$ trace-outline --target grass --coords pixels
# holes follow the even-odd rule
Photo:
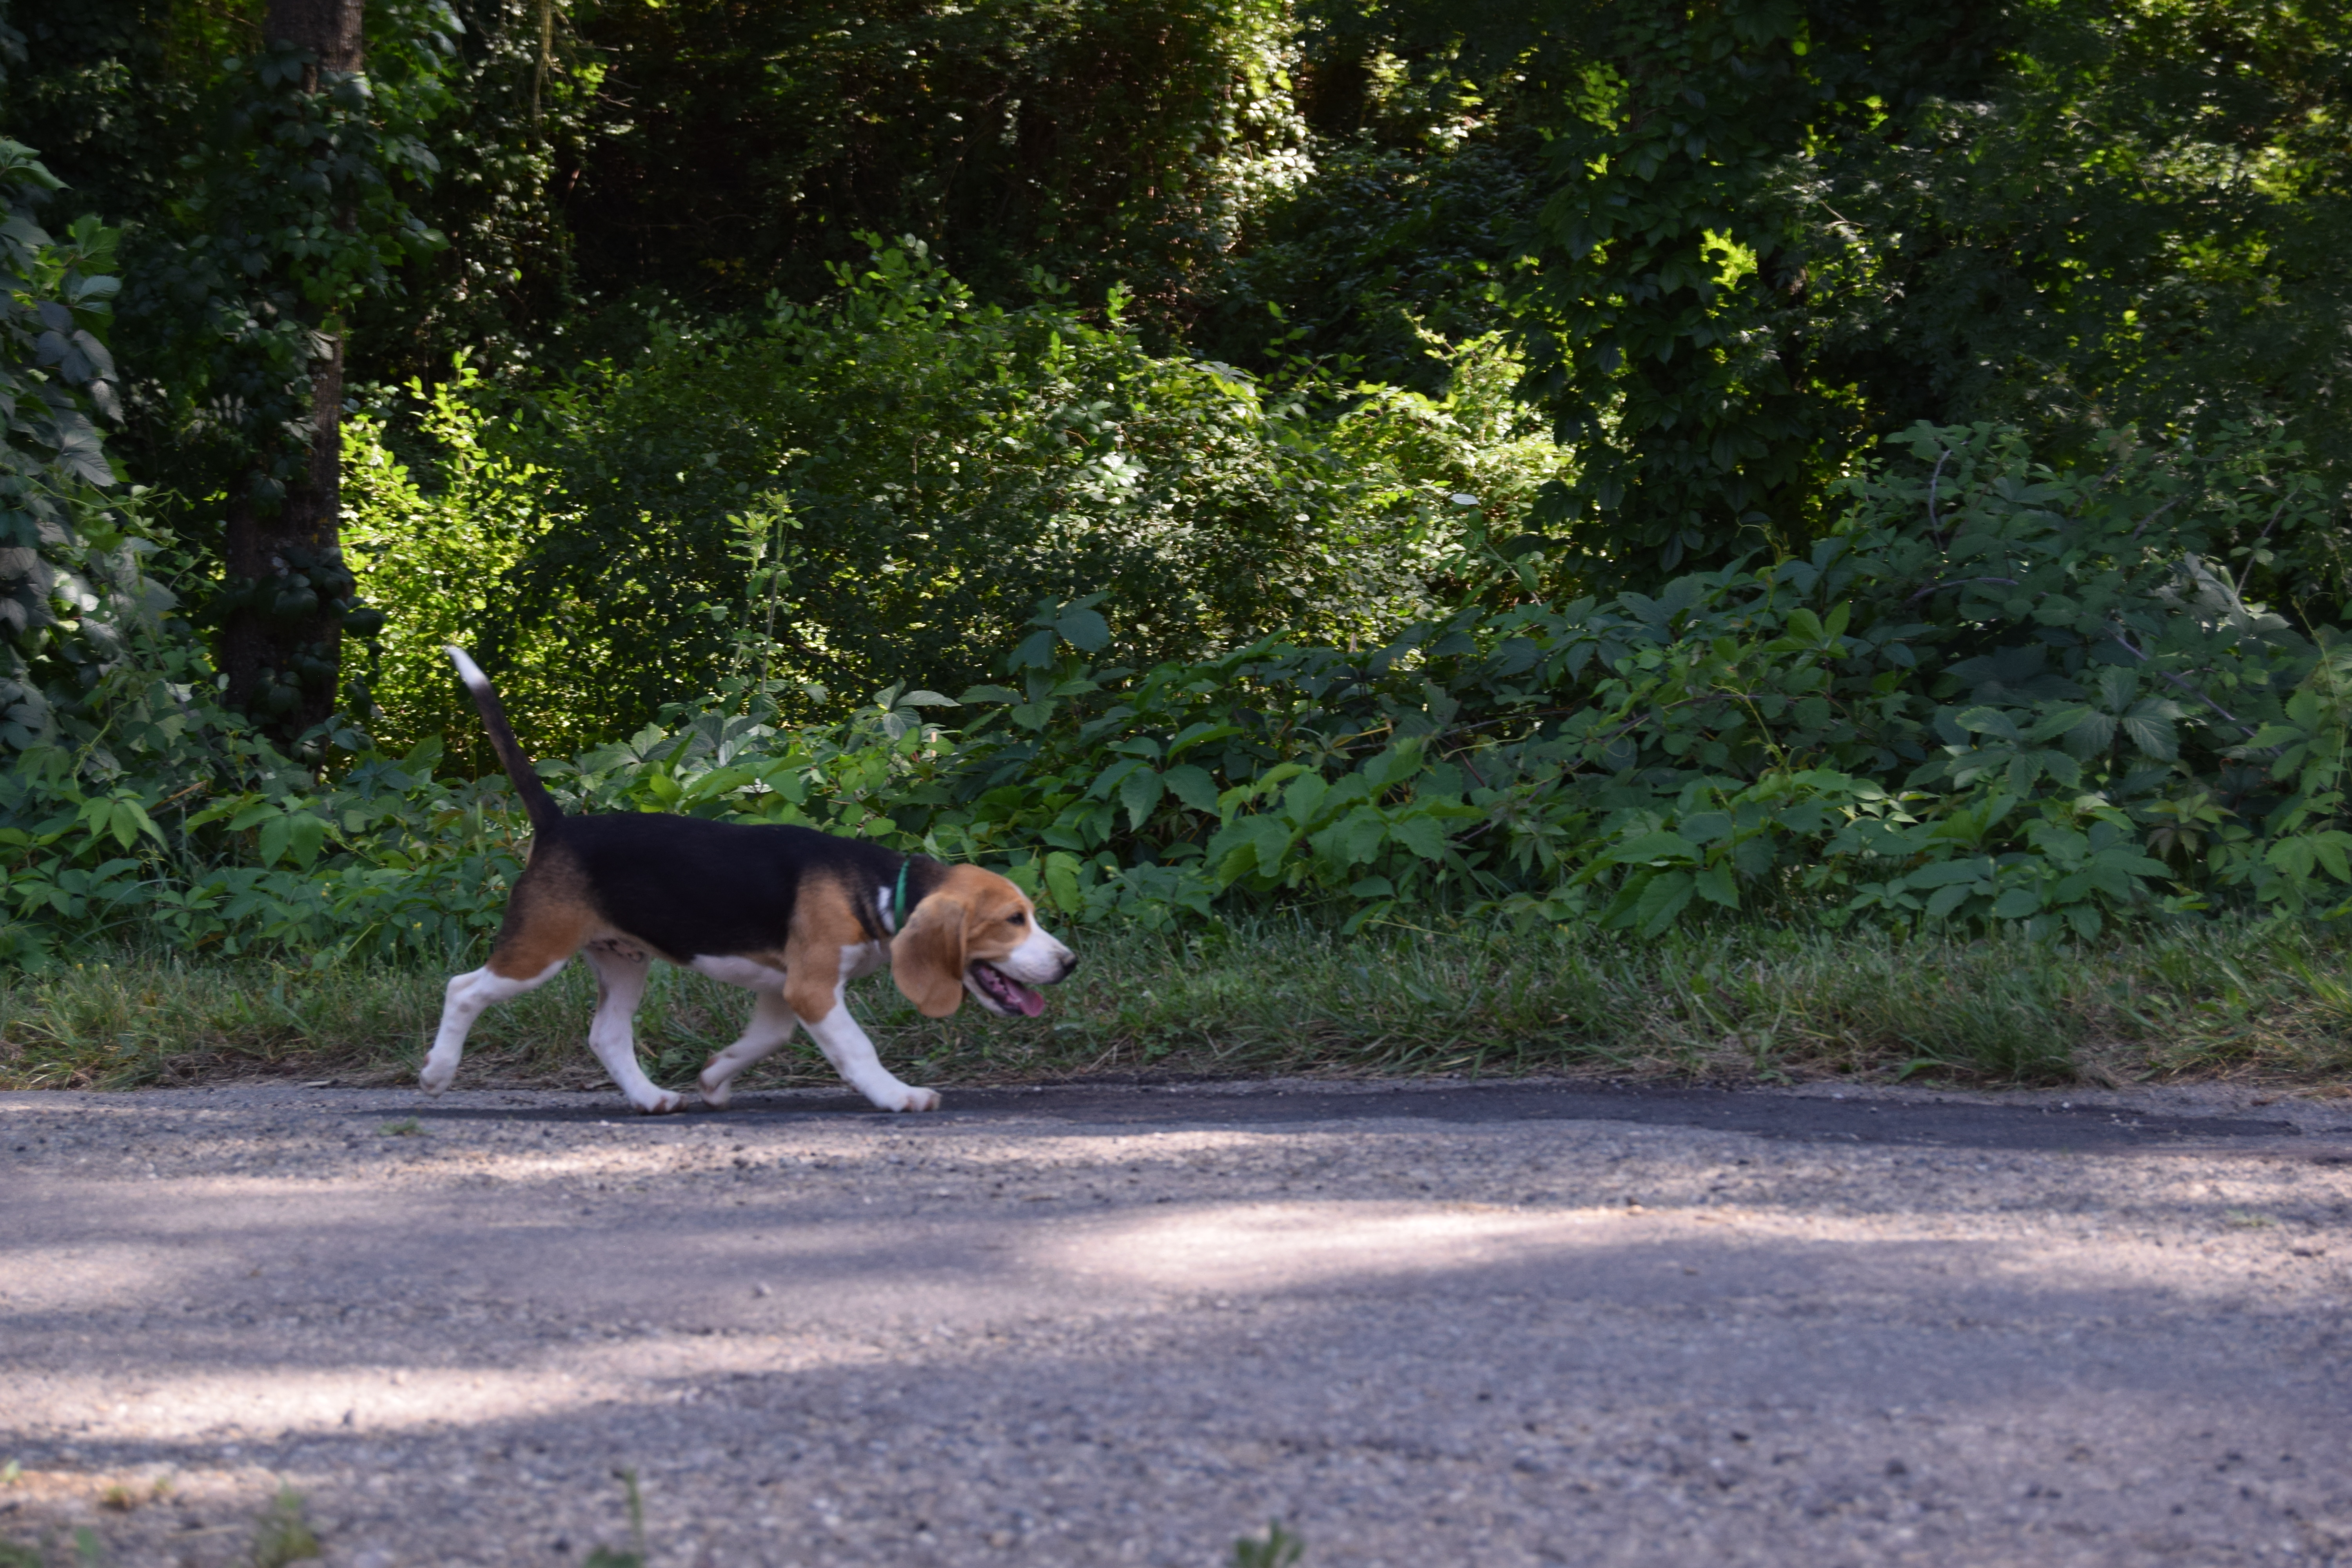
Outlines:
[[[1231,1568],[1295,1568],[1304,1555],[1304,1542],[1285,1531],[1279,1521],[1270,1521],[1264,1536],[1244,1537],[1235,1542],[1230,1560]]]
[[[283,1488],[258,1521],[250,1554],[253,1568],[287,1568],[294,1563],[317,1560],[323,1555],[319,1540],[306,1521],[303,1494]]]
[[[1089,1074],[1208,1075],[1571,1072],[1732,1080],[1846,1076],[2000,1083],[2116,1082],[2221,1074],[2329,1085],[2352,1080],[2352,938],[2292,927],[2231,924],[2128,933],[2089,944],[1828,933],[1739,921],[1648,942],[1580,931],[1403,930],[1347,939],[1303,920],[1267,920],[1206,934],[1075,933],[1085,962],[1037,1020],[992,1018],[968,1005],[950,1020],[922,1020],[881,975],[856,986],[852,998],[893,1068],[916,1082],[977,1083]],[[127,951],[49,973],[0,980],[0,1087],[135,1087],[262,1074],[387,1083],[414,1075],[439,1010],[444,973],[373,964],[333,968]],[[593,980],[577,964],[540,991],[489,1011],[476,1028],[459,1084],[591,1085],[604,1080],[583,1044]],[[662,965],[639,1021],[641,1047],[657,1081],[683,1085],[744,1023],[746,994]],[[803,1038],[757,1069],[752,1085],[837,1081]]]

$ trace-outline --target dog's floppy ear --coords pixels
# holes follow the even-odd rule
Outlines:
[[[963,905],[936,894],[922,900],[893,941],[891,950],[892,976],[898,987],[927,1017],[945,1017],[955,1013],[963,998],[967,912]]]

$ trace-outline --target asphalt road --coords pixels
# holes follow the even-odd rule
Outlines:
[[[256,1516],[280,1486],[300,1490],[330,1563],[574,1563],[628,1535],[618,1468],[639,1476],[654,1563],[1210,1565],[1271,1518],[1307,1542],[1303,1568],[1542,1564],[2352,1564],[2352,1120],[2346,1104],[2218,1092],[1945,1100],[1828,1089],[1748,1094],[1567,1085],[1287,1086],[961,1090],[936,1115],[888,1118],[836,1095],[751,1096],[731,1112],[642,1120],[604,1095],[269,1088],[0,1099],[0,1542],[91,1536],[120,1564],[246,1563]]]

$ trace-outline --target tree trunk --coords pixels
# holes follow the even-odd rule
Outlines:
[[[315,56],[318,68],[339,72],[360,70],[362,63],[362,0],[270,0],[263,33],[269,43],[288,42]],[[305,72],[305,89],[316,89],[316,72]]]
[[[342,615],[355,587],[340,551],[339,483],[344,349],[341,338],[322,335],[310,370],[310,440],[307,461],[286,485],[282,501],[272,514],[248,492],[232,498],[226,521],[226,590],[233,606],[224,622],[221,655],[230,702],[283,738],[291,738],[331,715],[338,698]],[[310,54],[316,63],[305,72],[304,89],[317,90],[320,71],[350,72],[361,68],[362,0],[270,0],[264,30],[268,43],[290,43]]]

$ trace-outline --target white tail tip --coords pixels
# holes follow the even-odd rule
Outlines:
[[[489,683],[486,675],[464,650],[454,646],[447,646],[445,650],[452,659],[462,680],[470,688],[478,690],[489,689]]]

